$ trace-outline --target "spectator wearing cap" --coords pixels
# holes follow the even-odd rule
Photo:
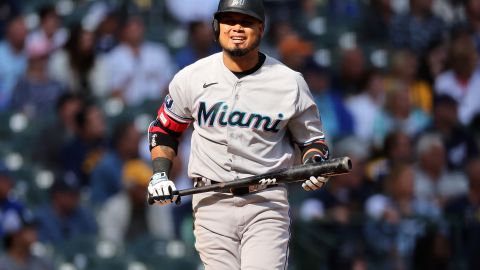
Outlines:
[[[28,57],[28,64],[26,72],[19,80],[12,92],[12,98],[10,106],[13,110],[26,112],[31,117],[35,116],[40,112],[53,115],[55,102],[62,93],[67,90],[58,82],[49,77],[47,70],[48,65],[49,53],[48,44],[40,40],[28,44],[26,50]]]
[[[25,45],[25,41],[27,34],[27,28],[23,16],[17,16],[10,19],[7,23],[5,40],[0,42],[0,89],[0,111],[4,111],[8,108],[11,99],[12,91],[16,84],[18,79],[25,72],[27,65],[27,57],[24,49]]]
[[[145,191],[148,185],[151,173],[151,167],[141,159],[133,159],[126,162],[123,167],[122,176],[123,190],[119,193],[109,198],[105,203],[98,213],[99,233],[101,238],[112,241],[118,244],[124,244],[135,240],[142,236],[149,235],[166,239],[170,239],[174,237],[174,231],[171,214],[171,207],[149,207],[146,202],[146,196]]]
[[[463,126],[461,124],[458,118],[458,103],[454,98],[446,94],[441,94],[434,97],[433,118],[431,125],[427,128],[426,132],[432,132],[440,134],[441,137],[446,149],[446,157],[449,170],[462,170],[466,161],[478,155],[479,154],[479,150],[474,138],[470,132]]]
[[[26,211],[22,212],[12,212],[0,219],[2,228],[5,233],[3,240],[5,251],[0,257],[0,270],[53,270],[54,268],[52,262],[32,254],[31,249],[32,245],[37,241],[37,233],[35,221],[30,213]]]
[[[148,100],[158,100],[163,96],[166,89],[176,67],[174,65],[168,50],[164,45],[146,41],[144,36],[145,32],[145,27],[142,18],[137,16],[130,16],[126,20],[121,30],[121,43],[107,55],[107,60],[106,67],[108,74],[109,81],[107,85],[109,96],[120,98],[127,106],[137,106]]]
[[[21,213],[25,208],[23,204],[12,196],[11,192],[13,188],[14,184],[11,174],[10,170],[6,167],[4,163],[0,161],[0,221],[4,219],[9,213]],[[4,228],[0,227],[0,237],[4,235],[3,229]]]
[[[83,207],[80,203],[81,188],[80,184],[74,174],[67,172],[57,176],[50,190],[50,201],[40,208],[35,212],[38,223],[39,240],[44,243],[58,245],[73,239],[95,235],[97,231],[97,227],[95,219],[93,215],[88,208]]]

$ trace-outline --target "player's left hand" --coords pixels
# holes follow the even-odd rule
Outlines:
[[[302,188],[307,191],[310,191],[319,189],[326,185],[329,179],[328,178],[319,176],[320,177],[311,176],[310,178],[302,183]]]
[[[328,182],[329,178],[324,177],[320,176],[316,177],[317,176],[311,176],[309,179],[305,180],[302,184],[302,188],[307,191],[310,191],[319,189],[326,185],[327,181]],[[326,159],[320,155],[314,155],[304,161],[304,164],[315,163],[319,163],[324,161]]]

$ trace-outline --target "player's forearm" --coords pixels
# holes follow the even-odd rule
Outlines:
[[[165,172],[168,177],[171,167],[172,167],[173,159],[175,158],[176,154],[174,149],[168,146],[159,145],[151,149],[151,155],[153,171],[154,173]]]
[[[167,158],[173,161],[176,155],[175,151],[172,147],[161,145],[159,145],[151,149],[151,158],[152,160],[159,157]]]

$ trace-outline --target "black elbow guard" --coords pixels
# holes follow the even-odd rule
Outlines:
[[[177,154],[178,148],[178,139],[182,133],[171,131],[164,127],[162,125],[157,119],[151,123],[149,127],[148,132],[149,147],[150,151],[155,147],[161,145],[171,147]]]

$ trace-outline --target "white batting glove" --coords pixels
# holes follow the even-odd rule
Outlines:
[[[319,177],[311,176],[310,178],[302,183],[302,188],[307,191],[310,191],[319,189],[326,185],[329,179],[324,177]]]
[[[273,179],[268,178],[266,179],[261,179],[259,182],[258,186],[260,189],[264,189],[265,188],[269,185],[277,184],[276,183],[276,178],[271,178]]]
[[[180,198],[176,192],[177,190],[173,181],[169,180],[165,172],[161,172],[159,173],[155,173],[151,178],[148,187],[149,198],[153,198],[154,204],[165,205],[175,202],[178,203],[180,202]]]

